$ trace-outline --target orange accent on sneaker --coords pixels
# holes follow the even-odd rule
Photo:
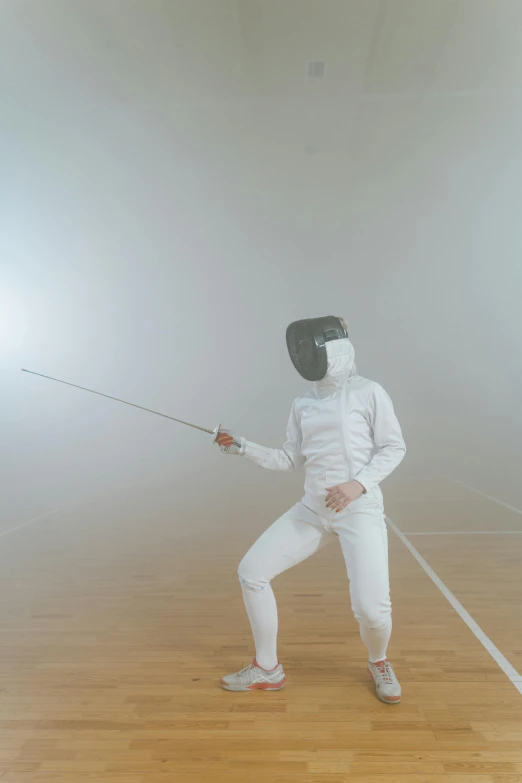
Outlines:
[[[262,667],[260,665],[257,661],[256,657],[253,661],[253,665],[261,670],[266,672],[270,672],[275,671],[276,668],[280,665],[279,660],[276,664],[272,669],[265,669]]]

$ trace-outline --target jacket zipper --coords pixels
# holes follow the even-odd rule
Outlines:
[[[348,439],[346,433],[346,392],[345,394],[346,386],[344,383],[339,392],[338,407],[338,412],[342,443],[344,457],[348,481],[352,479],[350,464],[350,451],[348,445]]]

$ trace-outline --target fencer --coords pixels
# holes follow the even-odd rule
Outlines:
[[[264,532],[247,553],[239,565],[239,578],[255,645],[255,658],[248,667],[221,680],[222,687],[230,691],[279,690],[285,686],[285,673],[277,655],[278,613],[271,582],[277,575],[308,558],[337,536],[340,542],[348,573],[352,608],[368,653],[368,670],[374,681],[378,698],[389,705],[401,701],[401,686],[387,657],[387,649],[392,629],[387,532],[380,484],[401,462],[407,449],[390,398],[380,385],[357,374],[354,351],[344,319],[329,316],[294,322],[287,329],[287,346],[294,366],[302,376],[313,383],[308,393],[294,400],[289,419],[286,441],[282,449],[268,448],[223,430],[215,440],[223,453],[245,457],[269,470],[293,470],[305,466],[304,497]]]

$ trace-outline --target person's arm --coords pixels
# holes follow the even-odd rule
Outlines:
[[[380,385],[374,384],[371,389],[365,414],[373,432],[376,452],[370,462],[353,478],[368,492],[378,485],[398,466],[405,456],[406,448],[399,423],[395,414],[391,399]]]
[[[249,441],[243,439],[242,444],[244,456],[264,468],[271,470],[281,470],[288,471],[300,468],[304,463],[304,459],[301,453],[301,433],[300,426],[296,412],[294,402],[291,411],[288,423],[285,443],[282,449],[277,449],[266,447],[256,443]]]

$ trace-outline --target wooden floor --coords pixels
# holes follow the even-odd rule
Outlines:
[[[251,527],[232,520],[224,527],[197,516],[179,525],[165,512],[147,515],[147,494],[139,501],[99,502],[61,513],[0,538],[0,783],[84,781],[134,783],[373,783],[522,783],[522,696],[400,540],[390,532],[394,627],[390,656],[403,685],[404,702],[395,708],[378,703],[365,673],[365,655],[350,610],[343,562],[336,543],[274,583],[280,609],[280,656],[287,672],[288,687],[280,693],[231,694],[218,688],[219,677],[247,664],[253,652],[236,576],[237,562],[264,523]],[[522,671],[522,516],[454,484],[418,483],[389,490],[387,511],[394,522],[516,670]]]

